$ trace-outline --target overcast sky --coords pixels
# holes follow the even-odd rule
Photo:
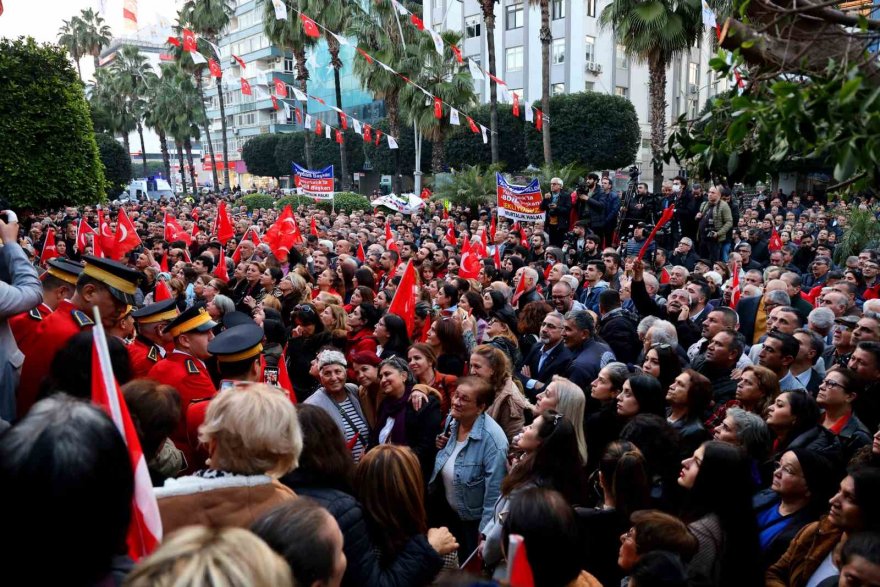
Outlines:
[[[55,42],[63,20],[67,20],[86,8],[102,10],[101,14],[115,35],[121,35],[123,31],[122,0],[3,0],[4,11],[0,18],[0,37],[15,38],[19,36],[31,36],[41,42]],[[144,35],[149,34],[149,27],[160,23],[160,17],[172,23],[176,15],[177,0],[138,0],[138,23]],[[81,61],[84,79],[90,79],[93,69],[91,56]]]

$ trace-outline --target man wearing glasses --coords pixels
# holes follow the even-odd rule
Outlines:
[[[553,177],[550,183],[550,192],[544,194],[540,208],[546,212],[546,218],[545,225],[550,238],[550,242],[553,246],[562,247],[565,234],[568,230],[572,204],[570,193],[563,190],[563,182],[559,177]]]
[[[568,366],[573,356],[563,343],[564,315],[554,310],[545,316],[539,332],[540,345],[535,344],[525,358],[519,376],[526,394],[530,401],[534,402],[538,392],[551,382],[554,375],[562,373]]]

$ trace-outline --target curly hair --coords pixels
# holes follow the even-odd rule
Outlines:
[[[493,389],[499,390],[503,389],[507,382],[512,376],[512,366],[510,361],[506,354],[495,346],[484,344],[476,347],[472,354],[480,356],[487,361],[492,369],[492,376],[489,381]]]
[[[546,315],[554,310],[547,302],[538,301],[527,303],[527,305],[521,310],[517,326],[520,334],[539,334],[541,325]]]

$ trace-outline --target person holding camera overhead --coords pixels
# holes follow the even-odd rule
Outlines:
[[[708,192],[708,200],[701,204],[699,213],[694,217],[698,222],[698,246],[701,255],[713,261],[720,259],[721,247],[727,238],[727,234],[733,226],[732,215],[729,205],[721,199],[721,189],[727,189],[720,186],[712,186]]]
[[[550,182],[550,192],[544,194],[540,209],[546,211],[546,217],[545,226],[550,238],[550,243],[554,246],[561,248],[565,234],[568,230],[572,203],[570,193],[563,190],[563,180],[555,176]]]

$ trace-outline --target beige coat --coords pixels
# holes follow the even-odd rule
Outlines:
[[[232,526],[247,528],[263,513],[280,504],[296,498],[296,494],[289,488],[265,475],[246,476],[236,475],[227,477],[209,478],[190,476],[167,480],[164,486],[155,490],[165,535],[187,525],[202,525],[215,527]]]
[[[511,443],[514,436],[522,431],[524,426],[524,410],[533,408],[527,399],[513,381],[512,378],[508,378],[505,385],[501,390],[497,390],[495,399],[486,412],[504,431],[509,443]]]

